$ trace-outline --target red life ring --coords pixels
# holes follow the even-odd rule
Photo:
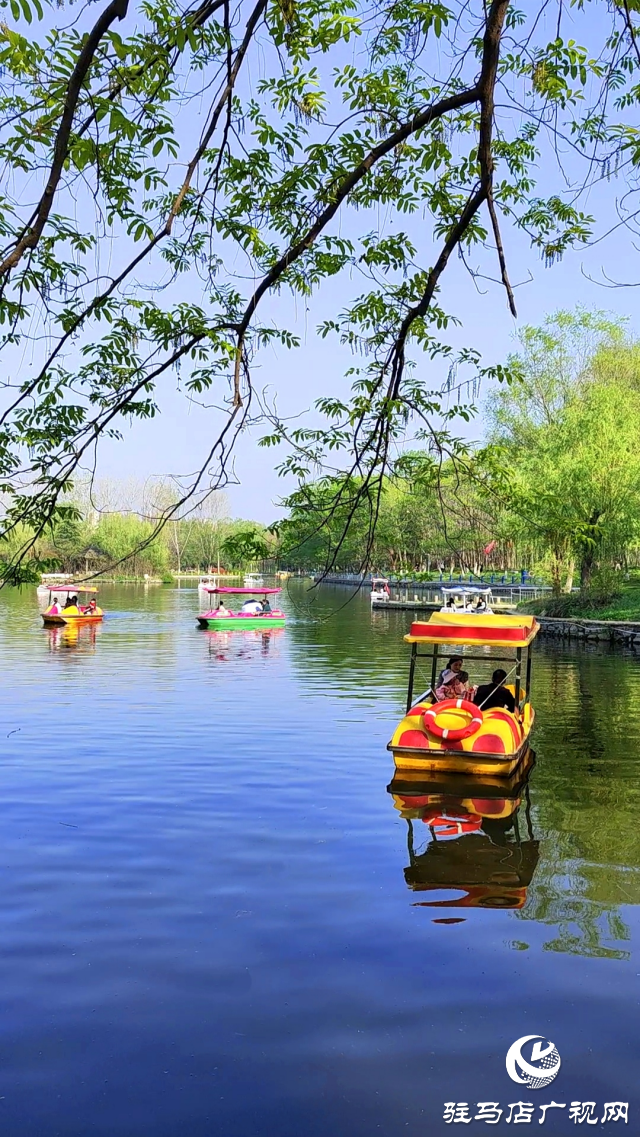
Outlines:
[[[428,731],[438,737],[448,741],[460,741],[475,734],[483,724],[483,711],[468,700],[460,698],[458,699],[447,699],[437,703],[427,709],[423,716],[423,724]],[[437,717],[441,712],[455,709],[463,710],[471,715],[471,721],[465,726],[453,729],[443,728],[437,722]]]
[[[482,818],[477,815],[471,815],[463,818],[451,817],[444,815],[439,815],[431,818],[423,818],[424,822],[434,829],[438,837],[458,837],[469,833],[476,832],[482,827]]]

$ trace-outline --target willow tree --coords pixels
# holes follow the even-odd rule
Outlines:
[[[581,210],[581,193],[619,168],[632,177],[639,152],[634,120],[640,59],[633,0],[574,4],[569,27],[563,0],[536,0],[524,13],[505,0],[445,3],[438,0],[155,0],[113,0],[105,5],[43,6],[43,0],[2,0],[6,18],[0,28],[0,151],[2,155],[0,293],[5,394],[0,425],[0,484],[4,505],[0,535],[29,531],[30,537],[12,559],[10,578],[19,579],[31,543],[70,507],[64,494],[80,471],[92,468],[101,439],[118,436],[127,422],[161,412],[169,387],[179,384],[186,397],[221,408],[215,435],[165,517],[226,484],[237,434],[258,416],[252,378],[258,353],[274,341],[293,349],[298,341],[269,296],[284,289],[306,300],[339,274],[352,283],[352,301],[319,327],[343,343],[353,387],[349,398],[322,397],[311,427],[291,430],[271,413],[266,443],[287,442],[283,468],[304,481],[310,470],[337,473],[336,508],[349,512],[365,499],[374,521],[382,482],[408,429],[422,431],[446,448],[449,428],[437,429],[443,361],[454,391],[487,372],[474,347],[453,351],[440,290],[451,259],[461,257],[474,274],[497,276],[511,312],[516,313],[503,230],[519,227],[548,264],[590,238],[596,221]],[[496,293],[482,303],[491,319]],[[539,167],[545,169],[543,191],[535,187]]]
[[[522,352],[511,360],[522,381],[495,393],[488,403],[488,418],[491,425],[490,444],[481,456],[494,462],[488,473],[488,484],[504,502],[504,528],[538,546],[543,555],[551,555],[551,573],[554,590],[559,595],[564,579],[570,591],[577,562],[582,589],[589,589],[596,564],[618,559],[637,543],[640,524],[640,351],[638,343],[626,337],[623,322],[610,320],[604,313],[579,310],[571,312],[562,311],[547,319],[542,328],[523,328],[520,334]]]

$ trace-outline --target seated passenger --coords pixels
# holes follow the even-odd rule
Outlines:
[[[63,606],[63,611],[77,605],[77,597],[73,598],[67,594],[67,598]]]
[[[463,664],[463,657],[459,656],[449,657],[447,665],[440,673],[437,686],[440,686],[447,681],[450,674],[458,674]]]
[[[55,615],[59,614],[60,610],[57,602],[55,598],[47,610],[49,615]]]
[[[491,683],[478,685],[473,702],[485,710],[493,708],[505,709],[515,714],[516,707],[514,695],[503,685],[507,675],[503,669],[496,669],[493,673]]]
[[[261,605],[263,614],[269,614],[272,610],[269,601],[268,597],[265,596],[263,600]]]
[[[262,614],[262,603],[254,598],[253,600],[247,600],[242,606],[241,613],[247,615],[255,615]]]
[[[228,616],[232,614],[226,608],[223,601],[220,601],[217,608],[216,613],[219,616]]]
[[[83,609],[86,615],[91,615],[95,614],[97,605],[96,600],[92,598],[89,603],[90,604]]]
[[[445,699],[472,698],[474,688],[468,686],[468,681],[469,677],[467,672],[461,670],[457,672],[449,672],[447,677],[443,683],[436,689],[436,698],[439,702]]]

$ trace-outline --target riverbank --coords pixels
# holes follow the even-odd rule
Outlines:
[[[640,649],[640,620],[630,621],[599,620],[576,618],[559,618],[538,616],[542,636],[559,639],[576,639],[588,642],[607,642]]]
[[[577,593],[557,597],[548,596],[529,601],[525,601],[519,606],[519,610],[541,617],[548,617],[566,621],[611,621],[627,623],[640,621],[640,581],[632,581],[621,588],[617,595],[599,600],[594,597],[584,597]]]

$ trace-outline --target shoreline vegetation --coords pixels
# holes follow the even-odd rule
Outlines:
[[[524,602],[518,606],[518,610],[539,616],[560,619],[573,619],[615,622],[633,622],[640,621],[640,572],[636,571],[630,575],[629,581],[623,581],[615,590],[607,595],[583,595],[579,593],[560,597],[549,596],[541,599]]]
[[[506,360],[510,380],[494,387],[484,405],[484,439],[441,454],[429,449],[405,451],[369,498],[360,480],[333,476],[305,482],[283,502],[287,515],[270,526],[229,518],[224,493],[212,493],[196,511],[181,513],[174,483],[153,478],[141,487],[80,483],[69,496],[70,510],[34,540],[27,580],[39,580],[41,573],[56,571],[105,582],[171,582],[187,573],[266,571],[361,573],[365,570],[415,584],[456,582],[459,576],[479,584],[546,586],[551,594],[522,602],[522,610],[555,619],[640,620],[640,354],[640,343],[629,336],[622,321],[581,309],[551,315],[541,327],[520,330],[520,351]],[[30,543],[28,527],[20,523],[0,546],[6,579],[10,580],[19,551]]]
[[[177,513],[158,530],[158,518],[174,504],[176,491],[172,483],[156,480],[144,484],[110,481],[78,484],[69,497],[69,514],[51,525],[33,544],[21,567],[21,577],[24,583],[39,583],[43,574],[68,574],[78,581],[91,579],[105,583],[148,582],[173,583],[174,579],[188,573],[198,576],[220,571],[226,574],[238,574],[271,564],[277,549],[276,537],[260,522],[229,517],[226,495],[220,491],[210,495],[205,505],[190,513]],[[12,565],[30,540],[29,527],[21,523],[0,544],[0,570],[11,583]]]

